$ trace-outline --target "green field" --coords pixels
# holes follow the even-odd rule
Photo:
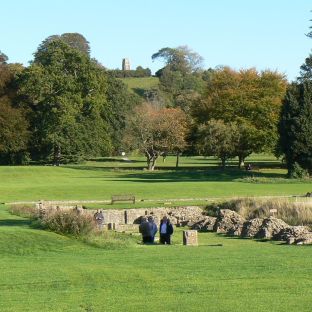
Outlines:
[[[1,271],[0,292],[0,311],[32,311],[147,311],[159,311],[161,305],[165,303],[165,311],[263,311],[311,311],[311,294],[312,280],[311,261],[312,251],[310,247],[289,246],[276,243],[229,238],[211,233],[199,234],[200,247],[185,247],[180,245],[182,236],[180,231],[176,231],[174,238],[175,245],[169,246],[143,246],[139,244],[120,249],[100,249],[82,243],[74,239],[68,238],[52,233],[30,228],[27,220],[10,215],[0,205],[0,267]]]
[[[127,85],[129,90],[132,92],[141,96],[143,96],[145,91],[153,89],[158,87],[159,81],[160,80],[156,77],[148,77],[138,78],[131,77],[127,78],[122,78],[121,80]]]
[[[198,199],[209,198],[248,196],[259,196],[300,195],[312,190],[311,180],[303,181],[286,179],[286,170],[282,168],[279,162],[268,156],[256,156],[251,159],[260,170],[251,173],[231,167],[225,170],[218,169],[216,160],[211,158],[193,157],[182,157],[179,170],[174,169],[175,157],[167,157],[165,164],[159,159],[159,170],[152,172],[143,170],[146,164],[143,158],[131,158],[131,161],[125,161],[120,158],[113,159],[105,158],[89,161],[82,165],[76,165],[55,167],[51,166],[0,166],[0,202],[51,200],[109,200],[113,194],[134,194],[138,200],[152,201],[162,203],[166,201],[190,199],[198,203]]]
[[[158,311],[164,306],[164,311],[274,311],[311,311],[311,296],[312,278],[311,263],[312,251],[310,246],[290,246],[279,243],[227,237],[213,233],[199,233],[199,247],[186,247],[181,245],[182,237],[181,229],[176,229],[172,246],[142,246],[137,235],[132,237],[128,246],[96,247],[76,239],[33,228],[28,220],[9,214],[5,205],[0,205],[0,311],[146,311]],[[286,171],[280,162],[268,155],[255,155],[247,161],[252,162],[257,170],[249,172],[235,168],[233,163],[225,171],[218,168],[218,161],[212,158],[182,157],[179,170],[174,169],[175,157],[168,157],[164,163],[160,158],[158,170],[151,172],[144,171],[144,158],[134,157],[129,160],[106,158],[91,160],[84,164],[55,167],[47,166],[0,167],[0,202],[25,201],[35,201],[41,199],[68,200],[109,200],[112,194],[135,194],[138,200],[138,207],[157,206],[171,199],[172,204],[181,203],[204,204],[206,199],[243,196],[298,195],[312,190],[312,183],[308,180],[290,180],[286,178]],[[93,207],[116,208],[132,207],[132,204],[93,204]]]

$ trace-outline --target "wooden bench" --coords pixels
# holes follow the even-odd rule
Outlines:
[[[134,205],[135,203],[135,196],[133,195],[112,195],[111,203],[112,205],[115,201],[116,202],[131,201]]]

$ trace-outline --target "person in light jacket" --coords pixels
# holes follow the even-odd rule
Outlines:
[[[157,226],[154,221],[154,218],[151,216],[148,217],[148,222],[150,223],[151,231],[150,235],[151,241],[149,242],[154,243],[155,236],[158,230]]]
[[[173,233],[173,227],[170,221],[167,217],[168,216],[164,216],[161,221],[159,229],[160,237],[160,244],[171,244],[171,236]]]

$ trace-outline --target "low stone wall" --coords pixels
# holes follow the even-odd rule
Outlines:
[[[104,209],[102,210],[104,217],[104,224],[127,225],[140,224],[142,216],[153,216],[155,223],[159,224],[163,216],[168,216],[171,221],[171,223],[178,226],[187,224],[191,222],[196,222],[203,218],[203,209],[197,206],[180,206],[176,207],[159,207],[149,208],[127,209]],[[78,211],[78,213],[84,213],[89,214],[93,216],[97,210],[82,209],[82,206],[72,205],[58,205],[52,204],[48,202],[41,202],[36,205],[41,214],[49,212],[47,211],[74,209]]]

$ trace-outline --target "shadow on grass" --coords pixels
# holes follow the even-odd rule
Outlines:
[[[3,226],[28,226],[32,223],[31,222],[30,220],[12,219],[7,219],[5,220],[0,220],[0,227]]]
[[[255,174],[256,173],[250,173],[242,170],[234,169],[228,169],[224,170],[216,169],[191,171],[189,170],[165,172],[165,171],[144,172],[138,173],[129,173],[123,174],[118,178],[124,181],[133,182],[143,181],[148,183],[171,182],[205,182],[209,181],[214,182],[229,182],[234,181],[238,179],[251,177],[272,178],[285,178],[285,174],[275,173],[264,173],[260,172]]]
[[[274,243],[274,245],[278,245],[278,246],[282,245],[285,246],[289,246],[285,241],[281,241],[273,239],[263,238],[245,237],[231,235],[219,233],[215,233],[217,234],[217,236],[227,239],[234,240],[248,240],[259,243]]]
[[[215,165],[209,166],[195,166],[174,168],[174,166],[157,166],[154,172],[152,172],[145,170],[145,160],[135,160],[131,162],[136,163],[139,165],[131,165],[131,163],[118,158],[119,159],[107,158],[101,158],[99,159],[94,159],[94,161],[99,163],[104,162],[108,163],[108,166],[93,165],[65,165],[64,167],[69,169],[91,171],[98,171],[107,172],[111,171],[120,173],[118,176],[118,182],[121,178],[123,181],[136,182],[158,183],[161,182],[203,182],[207,181],[222,182],[230,182],[238,179],[253,178],[265,178],[269,179],[282,178],[286,178],[285,174],[276,172],[248,171],[244,169],[239,169],[233,165],[223,169]],[[281,169],[282,167],[280,163],[271,161],[273,162],[253,162],[260,169]],[[120,167],[117,163],[126,163],[126,166]],[[115,166],[109,163],[114,162],[117,162]]]
[[[146,161],[140,160],[130,160],[119,158],[112,158],[104,157],[102,158],[92,158],[87,160],[89,161],[100,162],[109,162],[126,163],[146,163]]]

